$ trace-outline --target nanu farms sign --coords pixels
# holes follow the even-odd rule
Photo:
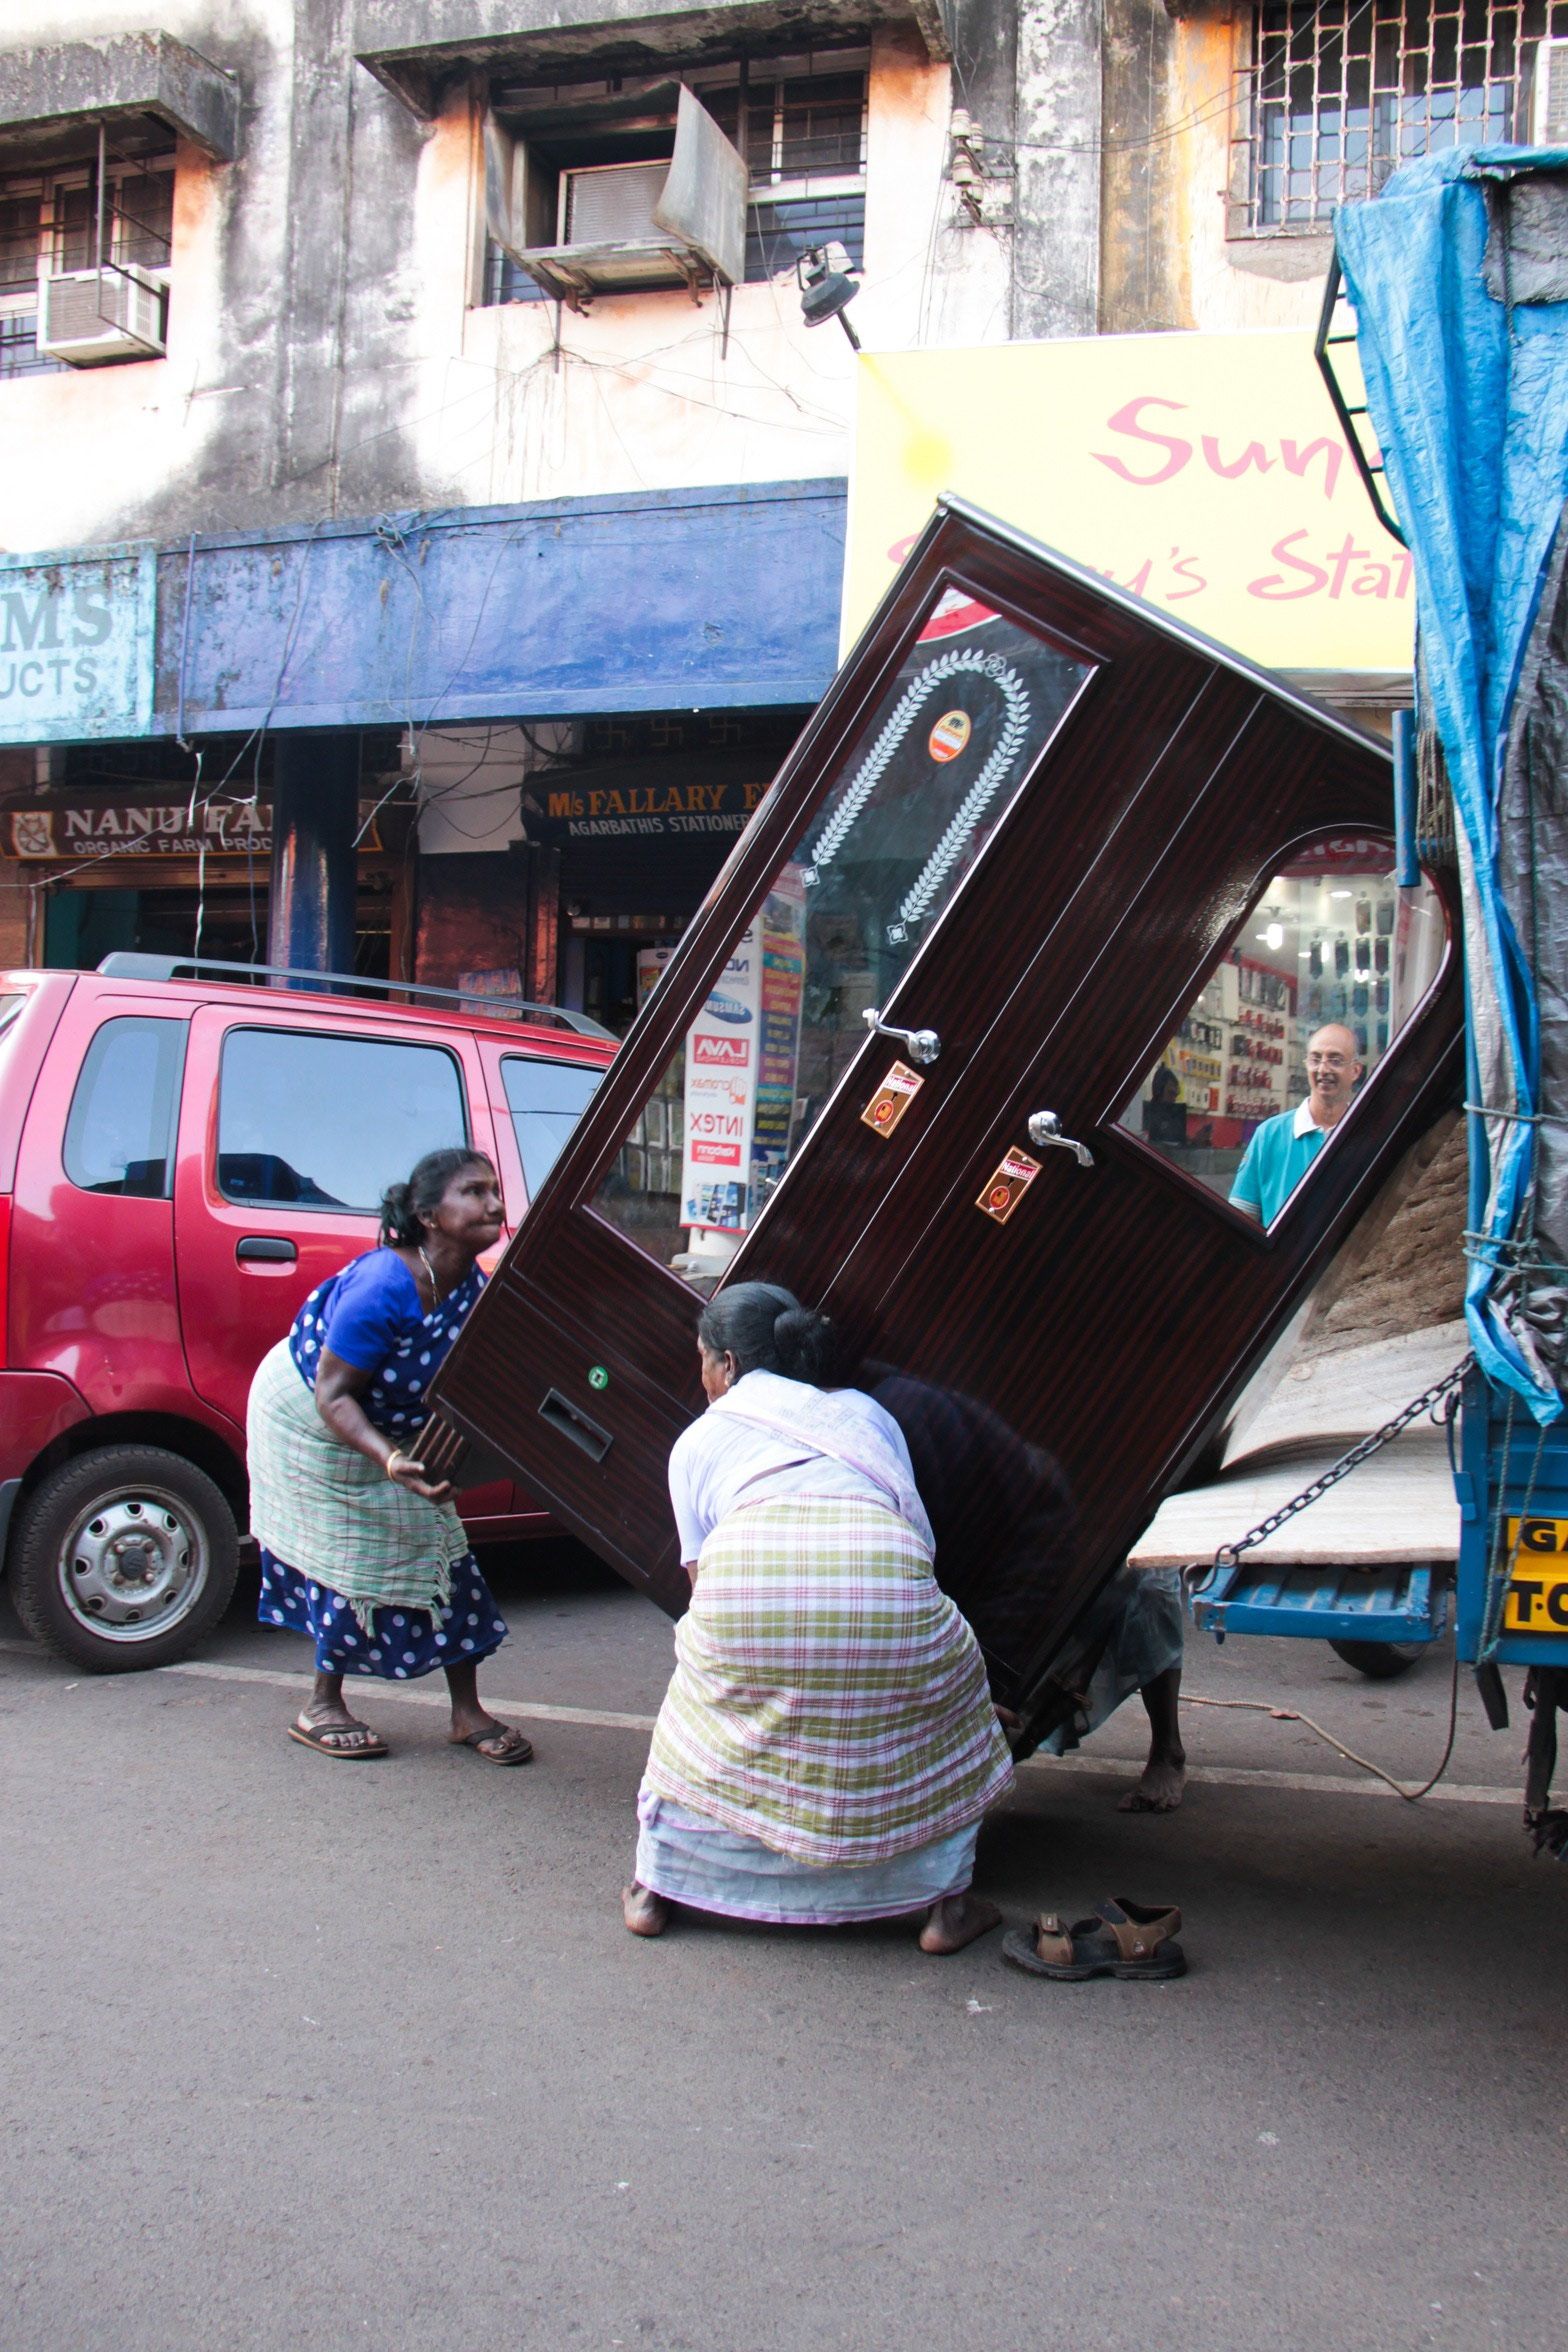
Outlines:
[[[0,745],[18,745],[138,737],[148,732],[153,707],[156,562],[151,548],[130,554],[39,563],[0,558]]]

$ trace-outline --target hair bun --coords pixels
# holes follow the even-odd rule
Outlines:
[[[815,1385],[824,1384],[831,1374],[837,1350],[831,1320],[821,1312],[796,1305],[780,1311],[774,1322],[774,1341],[780,1365],[787,1375]]]

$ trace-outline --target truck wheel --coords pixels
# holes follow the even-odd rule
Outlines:
[[[1401,1676],[1422,1659],[1430,1645],[1423,1643],[1389,1643],[1330,1640],[1329,1647],[1345,1662],[1370,1679],[1383,1680]]]
[[[19,1509],[11,1549],[10,1587],[18,1615],[31,1636],[53,1653],[93,1672],[120,1672],[162,1666],[184,1655],[221,1617],[235,1589],[239,1535],[231,1509],[214,1480],[179,1455],[159,1447],[107,1446],[70,1460],[44,1478]]]

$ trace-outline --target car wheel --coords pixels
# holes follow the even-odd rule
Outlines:
[[[1422,1659],[1431,1645],[1424,1643],[1390,1643],[1331,1640],[1329,1646],[1346,1663],[1372,1680],[1391,1679],[1403,1674]]]
[[[161,1448],[126,1445],[100,1448],[70,1460],[44,1478],[18,1510],[11,1548],[10,1587],[18,1615],[35,1640],[54,1653],[94,1672],[121,1672],[161,1666],[185,1654],[220,1618],[234,1590],[238,1563],[238,1534],[232,1510],[215,1481],[179,1455]]]

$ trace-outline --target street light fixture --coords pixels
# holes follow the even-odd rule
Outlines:
[[[846,314],[848,306],[858,294],[859,284],[847,274],[850,264],[843,246],[835,244],[805,252],[797,262],[797,279],[801,288],[803,320],[809,328],[836,317],[853,349],[860,351],[860,341]]]

